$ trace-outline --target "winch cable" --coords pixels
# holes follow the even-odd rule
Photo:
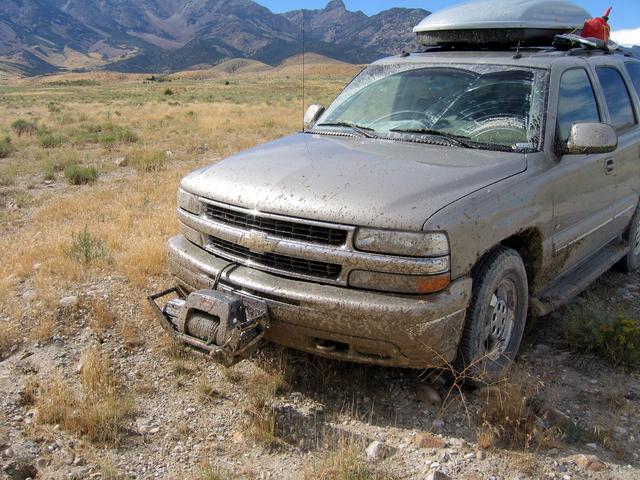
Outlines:
[[[237,267],[241,265],[240,264],[236,262],[231,262],[226,265],[222,268],[220,269],[215,278],[213,283],[212,290],[218,290],[219,283],[224,272],[233,267]]]

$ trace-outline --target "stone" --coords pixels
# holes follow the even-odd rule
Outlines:
[[[30,302],[36,300],[38,295],[36,290],[31,289],[33,290],[28,290],[23,293],[22,297],[25,302]]]
[[[383,460],[392,454],[392,450],[385,442],[379,441],[372,441],[366,449],[367,460],[374,462],[378,461]]]
[[[73,306],[77,305],[78,301],[78,297],[76,296],[66,296],[68,297],[63,297],[59,302],[60,307],[67,308],[73,307]]]
[[[441,419],[437,419],[433,421],[432,426],[433,430],[436,431],[440,431],[444,430],[445,424],[445,422]]]
[[[414,445],[418,448],[436,448],[441,449],[447,447],[447,443],[442,439],[433,434],[426,432],[418,432],[414,438]]]
[[[426,480],[452,480],[450,479],[452,478],[438,470],[433,470],[435,471],[431,471],[426,477]]]
[[[480,449],[476,451],[476,458],[479,460],[483,460],[487,458],[487,452],[484,450]]]
[[[575,457],[575,462],[581,469],[591,471],[597,472],[602,471],[606,469],[606,465],[595,455],[588,455],[580,454]]]
[[[128,164],[128,159],[125,157],[119,157],[115,159],[115,162],[114,162],[117,167],[126,167]]]
[[[416,386],[416,398],[419,402],[436,407],[440,407],[442,404],[442,398],[440,394],[436,388],[429,384],[421,383]]]
[[[473,452],[466,454],[464,456],[465,459],[470,460],[475,460],[476,458],[476,454]]]

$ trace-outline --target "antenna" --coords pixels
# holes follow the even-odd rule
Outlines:
[[[305,131],[305,124],[304,120],[305,112],[305,11],[303,7],[302,12],[302,130]]]

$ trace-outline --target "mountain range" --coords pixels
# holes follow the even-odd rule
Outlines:
[[[383,56],[415,48],[413,27],[431,12],[421,9],[392,8],[372,16],[348,10],[342,0],[331,0],[323,10],[299,10],[278,14],[250,0],[2,0],[3,5],[0,11],[0,69],[24,75],[46,74],[60,71],[102,69],[127,72],[166,72],[209,67],[231,58],[248,58],[274,65],[302,50],[303,24],[306,50],[351,63],[366,63]]]

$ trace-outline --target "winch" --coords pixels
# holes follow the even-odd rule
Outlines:
[[[264,336],[269,324],[267,305],[263,301],[245,298],[231,292],[224,292],[216,290],[198,290],[185,295],[179,287],[173,287],[148,297],[151,306],[164,329],[168,331],[176,341],[200,353],[207,355],[217,362],[227,367],[232,366],[253,353]],[[171,295],[177,296],[160,307],[158,300]]]

